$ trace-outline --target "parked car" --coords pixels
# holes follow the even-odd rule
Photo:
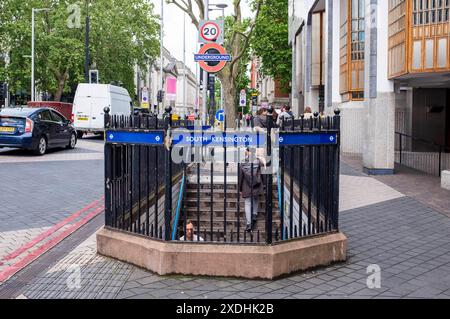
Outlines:
[[[44,155],[49,148],[64,147],[71,149],[75,148],[77,141],[77,133],[71,122],[58,112],[52,109],[46,108],[5,108],[0,110],[0,148],[4,147],[31,150],[37,155]]]
[[[105,107],[109,107],[111,115],[131,115],[132,109],[132,101],[127,90],[121,87],[103,84],[79,84],[77,88],[74,100],[72,117],[74,125],[78,133],[78,137],[81,138],[84,133],[92,133],[99,134],[104,132],[104,111]]]

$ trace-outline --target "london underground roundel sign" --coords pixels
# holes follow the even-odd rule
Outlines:
[[[218,39],[220,35],[221,30],[219,26],[219,25],[214,22],[210,21],[203,25],[200,31],[200,36],[205,40],[209,42],[210,41],[214,41]]]
[[[224,47],[218,44],[214,43],[210,43],[203,45],[199,52],[199,55],[204,55],[209,53],[210,52],[218,52],[218,55],[226,55],[226,51]],[[216,73],[222,70],[225,66],[227,62],[228,61],[222,60],[221,60],[215,65],[210,65],[205,61],[199,61],[199,64],[201,68],[205,71],[209,73]]]

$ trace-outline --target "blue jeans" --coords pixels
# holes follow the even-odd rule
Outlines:
[[[257,197],[247,197],[249,198],[245,198],[245,209],[246,219],[247,225],[251,225],[252,219],[256,219],[256,218],[258,214],[259,206],[259,198]],[[252,201],[253,203],[253,208],[252,205]]]

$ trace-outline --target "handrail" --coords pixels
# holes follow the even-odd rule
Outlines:
[[[181,183],[178,201],[177,206],[176,214],[175,217],[172,232],[172,240],[174,241],[176,238],[176,231],[178,226],[178,222],[180,215],[180,213],[182,202],[184,192],[185,180],[186,177],[184,173],[183,174],[182,181]]]
[[[283,216],[282,215],[282,206],[283,202],[281,201],[284,200],[280,197],[282,197],[282,194],[281,181],[280,170],[277,175],[277,180],[278,194],[278,198],[280,217],[281,219],[285,217]],[[284,227],[283,228],[281,231],[282,237],[284,241],[286,238],[285,230]]]
[[[439,154],[438,163],[438,174],[439,178],[441,176],[442,164],[442,153],[448,150],[450,150],[450,147],[423,139],[421,138],[414,137],[405,133],[395,132],[395,134],[400,136],[399,143],[399,157],[400,155],[399,162],[401,164],[403,164],[403,148],[402,137],[410,138],[412,141],[416,141],[433,146],[434,147],[438,148],[437,154],[438,153]]]
[[[410,138],[413,140],[425,143],[430,144],[434,146],[440,147],[444,149],[450,149],[450,147],[446,146],[447,145],[440,144],[427,140],[420,138],[414,137],[410,135],[404,133],[396,132],[395,133],[395,134],[409,138]]]

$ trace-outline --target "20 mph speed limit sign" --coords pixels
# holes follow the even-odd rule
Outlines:
[[[201,20],[199,26],[199,43],[209,43],[213,42],[218,43],[223,43],[224,39],[223,32],[224,27],[223,26],[223,21],[219,20]]]

